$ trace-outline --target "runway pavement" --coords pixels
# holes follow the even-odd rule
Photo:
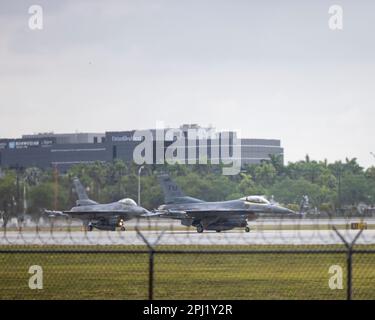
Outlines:
[[[143,236],[152,244],[161,235],[158,245],[249,245],[253,244],[260,245],[316,245],[341,244],[342,242],[333,230],[285,230],[253,231],[246,233],[241,230],[237,230],[218,233],[209,231],[199,234],[194,231],[170,231],[166,230],[161,236],[162,231],[142,231]],[[135,231],[115,232],[100,231],[86,232],[77,231],[71,232],[58,231],[53,233],[44,231],[39,233],[28,231],[19,232],[15,231],[0,234],[0,245],[76,245],[143,245],[144,241],[141,238]],[[375,230],[364,230],[360,238],[358,239],[357,244],[375,244]],[[340,231],[349,242],[358,232],[358,230],[341,230]]]
[[[285,225],[318,226],[324,226],[348,224],[355,222],[359,222],[362,220],[370,225],[375,225],[375,218],[371,217],[359,218],[331,218],[333,219],[325,218],[296,218],[298,219],[283,218],[278,219],[266,217],[268,218],[259,218],[253,221],[249,221],[249,226],[270,226],[268,225],[276,226]],[[127,221],[125,226],[132,227],[138,226],[142,228],[146,227],[171,228],[176,228],[181,227],[180,220],[175,220],[160,218],[152,218],[150,219],[141,219],[139,220],[135,219]],[[67,219],[57,219],[53,222],[56,227],[63,226],[67,226]],[[17,219],[12,219],[8,224],[8,228],[18,228]],[[70,225],[78,227],[82,226],[82,222],[76,219],[70,220]],[[36,224],[28,220],[22,225],[26,227],[36,228]],[[41,226],[49,227],[51,222],[47,219],[39,224]]]
[[[236,229],[219,233],[209,231],[199,234],[192,228],[188,229],[182,226],[178,220],[158,219],[130,220],[125,223],[129,231],[122,232],[100,231],[85,232],[81,231],[82,222],[75,220],[71,221],[69,229],[66,220],[56,221],[52,230],[49,224],[40,225],[42,231],[37,231],[36,227],[31,225],[24,227],[22,231],[17,231],[14,227],[5,231],[0,232],[0,245],[38,245],[42,244],[53,245],[141,245],[145,243],[133,228],[138,227],[147,240],[152,243],[164,232],[158,244],[167,245],[247,245],[251,244],[268,245],[292,245],[309,244],[313,245],[328,244],[340,244],[343,243],[332,229],[333,224],[342,228],[341,232],[349,242],[359,230],[349,230],[352,222],[366,222],[370,228],[365,230],[356,243],[361,244],[375,244],[375,219],[368,217],[364,219],[357,218],[345,219],[341,218],[329,219],[271,219],[260,219],[248,222],[252,232],[247,233],[240,229]]]

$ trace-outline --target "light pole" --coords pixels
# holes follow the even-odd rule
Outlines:
[[[338,162],[335,170],[336,176],[336,177],[338,180],[338,212],[340,215],[341,211],[341,201],[342,203],[341,194],[341,180],[343,171],[343,167],[341,162]]]
[[[144,167],[143,164],[140,168],[139,166],[138,173],[138,203],[139,207],[141,205],[141,201],[140,197],[141,187],[140,178],[141,172]]]

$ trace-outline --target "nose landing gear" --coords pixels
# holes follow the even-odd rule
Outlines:
[[[245,228],[245,232],[248,232],[246,233],[250,232],[250,229],[247,225]]]
[[[124,220],[122,219],[120,220],[118,225],[119,225],[121,231],[126,231],[125,225],[124,224]]]

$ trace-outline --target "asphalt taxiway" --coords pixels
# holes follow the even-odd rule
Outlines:
[[[176,231],[164,230],[149,231],[145,230],[141,232],[150,244],[155,243],[158,238],[158,245],[266,245],[315,245],[342,244],[342,240],[338,236],[333,230],[274,230],[258,231],[254,230],[248,233],[241,230],[228,231],[219,233],[208,231],[202,233],[198,233],[194,231]],[[95,231],[91,232],[75,231],[68,232],[62,231],[50,232],[46,231],[40,232],[25,231],[21,232],[14,231],[10,231],[5,233],[0,234],[0,245],[112,245],[144,245],[145,243],[141,236],[135,231],[127,231],[123,232],[119,231],[112,232],[108,231]],[[375,244],[375,230],[364,230],[362,234],[357,241],[357,244]],[[359,231],[357,230],[340,230],[345,239],[350,242]]]

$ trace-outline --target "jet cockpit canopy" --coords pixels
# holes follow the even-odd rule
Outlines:
[[[249,196],[241,198],[241,200],[247,201],[256,204],[270,204],[270,203],[264,196],[252,195],[253,196]]]
[[[133,206],[137,206],[137,204],[133,199],[127,198],[125,198],[120,200],[119,199],[119,203],[126,205]]]

